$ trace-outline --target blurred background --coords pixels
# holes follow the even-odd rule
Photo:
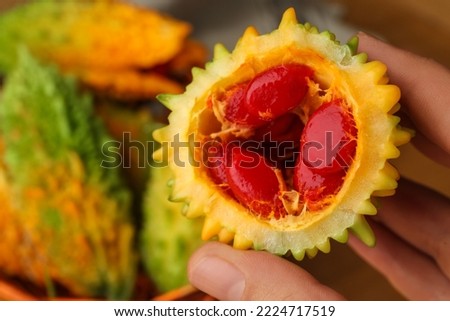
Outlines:
[[[262,33],[268,32],[276,28],[282,13],[286,8],[292,6],[296,8],[299,22],[307,21],[318,26],[320,30],[328,29],[335,33],[338,39],[344,42],[359,30],[373,34],[394,45],[433,59],[450,68],[450,19],[450,2],[446,0],[399,0],[395,1],[381,0],[299,0],[295,1],[281,0],[187,0],[134,0],[130,2],[158,9],[174,17],[191,23],[193,27],[192,37],[203,43],[210,53],[215,42],[222,42],[230,50],[247,25],[253,25]],[[306,259],[299,264],[310,272],[322,282],[336,289],[349,299],[356,300],[399,300],[403,299],[389,284],[383,277],[357,257],[344,245],[334,243],[330,254],[320,254],[313,260]],[[402,148],[402,157],[394,162],[403,176],[428,186],[450,197],[450,170],[433,162],[425,157],[410,144]],[[17,0],[0,0],[0,10],[4,11],[23,1]]]

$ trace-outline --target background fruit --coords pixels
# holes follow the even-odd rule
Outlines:
[[[119,169],[106,169],[100,166],[102,161],[102,145],[110,139],[103,125],[95,118],[90,95],[80,93],[75,80],[60,75],[56,68],[44,66],[23,50],[17,68],[8,76],[0,102],[0,135],[3,147],[1,157],[1,181],[2,209],[0,213],[0,223],[6,237],[1,243],[0,268],[7,273],[46,287],[49,295],[57,295],[60,286],[79,296],[106,297],[110,299],[129,299],[133,289],[136,266],[136,255],[133,248],[134,230],[131,219],[130,202],[130,191],[123,185]]]
[[[199,220],[188,220],[180,214],[183,204],[171,202],[168,198],[170,194],[171,187],[167,183],[173,178],[170,170],[166,165],[165,167],[152,167],[150,175],[151,179],[147,187],[144,203],[144,225],[141,234],[141,252],[144,265],[147,271],[160,292],[168,291],[184,285],[188,283],[187,276],[187,263],[190,256],[193,252],[201,243],[200,237],[202,222]]]

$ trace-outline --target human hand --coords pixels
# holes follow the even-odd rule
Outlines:
[[[377,239],[377,247],[369,248],[352,236],[348,242],[355,252],[378,270],[407,298],[414,300],[433,300],[450,299],[450,200],[430,190],[406,181],[402,181],[396,195],[384,200],[378,215],[370,222]],[[339,293],[321,284],[308,273],[296,265],[269,253],[252,251],[239,251],[220,243],[208,243],[196,252],[190,260],[189,269],[189,279],[193,285],[215,297],[222,300],[337,300],[344,299]],[[369,54],[369,59],[383,61],[388,67],[390,79],[402,89],[402,105],[417,132],[413,142],[419,149],[430,157],[446,166],[450,166],[450,140],[447,135],[450,124],[450,95],[448,91],[450,87],[450,72],[436,63],[395,48],[364,34],[360,34],[360,50]]]

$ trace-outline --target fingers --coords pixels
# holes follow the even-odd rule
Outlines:
[[[398,85],[402,91],[402,104],[407,108],[407,112],[418,129],[429,139],[434,142],[450,155],[450,141],[447,135],[447,130],[450,126],[450,96],[447,91],[450,86],[450,71],[444,67],[435,62],[415,55],[391,46],[381,41],[371,37],[363,33],[359,33],[360,44],[359,48],[362,52],[366,52],[371,60],[380,60],[388,66],[388,73],[392,83]]]
[[[415,135],[412,142],[416,148],[431,159],[445,166],[450,167],[450,154],[446,152],[440,147],[431,141],[418,130],[410,119],[406,112],[400,110],[397,114],[401,119],[400,125],[415,130]]]
[[[434,258],[442,270],[450,280],[450,200],[426,188],[407,181],[400,181],[400,187],[395,196],[387,199],[383,199],[381,209],[378,216],[382,224],[403,239],[415,247]]]
[[[410,299],[418,300],[425,299],[450,299],[450,200],[428,189],[407,181],[401,181],[395,196],[383,200],[379,213],[376,217],[379,223],[371,222],[377,239],[377,245],[371,250],[352,237],[349,243],[353,249],[362,257],[388,278],[391,282],[395,286]]]
[[[349,238],[349,243],[355,252],[386,277],[396,289],[411,300],[450,300],[450,286],[449,281],[435,264],[432,259],[406,243],[380,224],[371,221],[371,225],[377,238],[377,245],[373,248],[369,248],[354,237]]]
[[[321,284],[305,271],[284,259],[265,252],[245,251],[236,250],[227,245],[213,242],[207,244],[198,250],[191,258],[188,269],[189,278],[192,284],[201,290],[221,300],[342,300],[342,296],[333,290]]]
[[[413,141],[414,146],[424,154],[436,162],[441,164],[447,167],[450,167],[450,154],[446,152],[429,140],[429,139],[419,132],[416,132]]]

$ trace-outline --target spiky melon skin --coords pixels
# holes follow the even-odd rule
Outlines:
[[[171,202],[168,198],[170,194],[170,187],[165,183],[172,179],[172,174],[170,168],[166,167],[152,167],[149,182],[144,201],[144,225],[141,234],[141,248],[143,263],[149,275],[154,282],[160,292],[165,292],[182,286],[188,283],[187,274],[187,263],[193,251],[199,247],[202,242],[200,238],[202,225],[202,221],[198,219],[194,220],[189,220],[179,214],[183,204]]]
[[[400,91],[398,87],[388,83],[385,64],[377,61],[368,62],[365,53],[356,54],[357,39],[343,46],[334,40],[334,35],[328,32],[319,33],[317,29],[308,24],[303,25],[298,23],[293,9],[287,9],[278,29],[269,34],[259,35],[254,28],[249,26],[231,54],[221,45],[216,45],[214,60],[203,69],[193,69],[194,80],[182,95],[166,95],[159,98],[172,112],[169,119],[171,125],[155,133],[155,138],[161,142],[198,140],[201,136],[202,127],[207,126],[202,119],[206,106],[206,99],[210,93],[250,79],[258,73],[271,67],[286,63],[299,63],[312,67],[316,76],[328,87],[326,97],[343,98],[350,103],[358,132],[356,155],[347,173],[342,187],[323,210],[311,212],[307,211],[299,216],[287,216],[281,219],[261,220],[240,204],[220,191],[207,176],[204,169],[189,165],[194,154],[187,148],[179,149],[174,154],[174,149],[168,148],[157,153],[157,157],[168,156],[169,164],[175,176],[171,198],[187,203],[183,213],[189,217],[206,216],[202,235],[205,240],[217,236],[221,242],[232,242],[235,248],[264,250],[281,255],[291,252],[295,258],[301,260],[305,254],[312,257],[320,250],[327,253],[330,249],[330,237],[343,243],[347,240],[349,228],[368,245],[374,245],[374,236],[363,216],[376,214],[377,210],[372,201],[373,196],[391,196],[397,186],[398,172],[386,160],[400,156],[397,146],[410,140],[410,133],[398,127],[399,117],[393,115],[399,108]],[[181,160],[185,166],[178,166]]]

